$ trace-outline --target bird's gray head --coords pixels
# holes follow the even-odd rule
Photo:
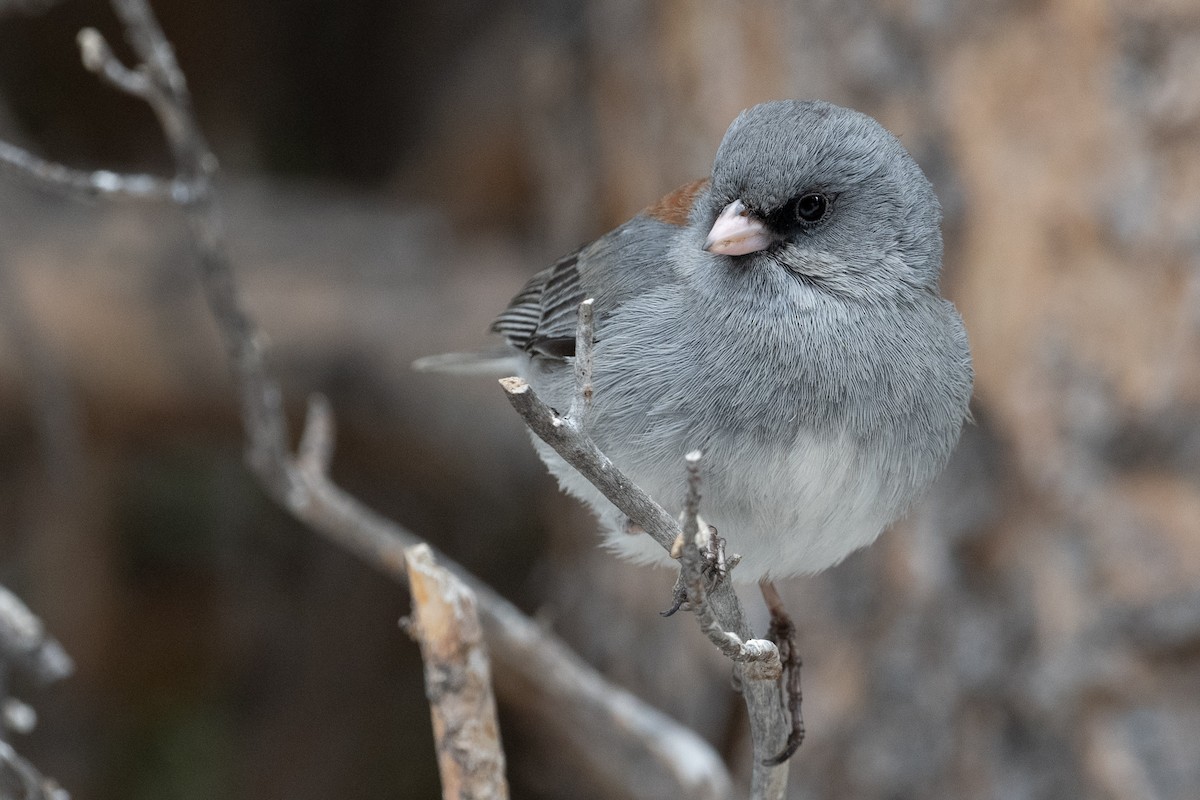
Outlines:
[[[940,206],[927,179],[897,139],[867,115],[820,101],[775,101],[745,110],[730,126],[715,157],[709,193],[694,209],[696,226],[710,232],[704,249],[745,268],[786,270],[800,280],[831,291],[865,297],[893,296],[911,286],[936,290],[941,262]]]

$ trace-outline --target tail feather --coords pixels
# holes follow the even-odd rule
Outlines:
[[[412,369],[419,372],[435,372],[447,374],[488,376],[499,377],[516,374],[519,367],[519,359],[513,352],[500,352],[448,353],[422,357],[412,363]]]

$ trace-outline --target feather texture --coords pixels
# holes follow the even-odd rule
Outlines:
[[[511,345],[530,354],[559,358],[573,356],[578,305],[587,297],[581,285],[578,264],[580,249],[556,262],[553,266],[534,275],[492,324],[491,330],[503,335]]]

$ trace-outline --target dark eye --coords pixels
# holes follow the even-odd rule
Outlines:
[[[829,203],[827,197],[820,193],[807,193],[798,198],[795,205],[795,212],[797,220],[803,223],[810,224],[818,222],[826,216],[829,210]]]

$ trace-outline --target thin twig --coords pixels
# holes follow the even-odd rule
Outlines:
[[[69,800],[68,794],[52,780],[44,777],[5,741],[9,730],[28,733],[36,723],[36,714],[30,706],[7,695],[9,678],[12,668],[25,672],[41,683],[47,683],[67,677],[73,670],[73,663],[59,643],[47,635],[42,622],[15,594],[0,585],[0,788],[0,796],[36,800]],[[20,795],[12,793],[19,787]]]
[[[710,746],[690,730],[609,681],[567,647],[564,643],[445,555],[434,550],[436,559],[471,587],[479,602],[478,610],[494,665],[498,693],[518,698],[523,708],[536,714],[540,724],[558,740],[569,741],[591,771],[618,783],[634,775],[646,789],[638,796],[653,797],[674,796],[714,800],[731,795],[731,780],[723,763]],[[370,510],[331,481],[324,471],[301,469],[295,472],[300,482],[284,507],[313,529],[401,583],[406,583],[404,549],[421,541],[417,536]],[[309,425],[326,425],[322,412],[314,413],[310,404]],[[306,428],[302,442],[319,436]],[[595,722],[581,728],[578,719]]]
[[[574,363],[574,391],[568,415],[569,421],[581,431],[586,431],[590,419],[591,404],[594,390],[592,381],[594,361],[594,300],[590,298],[583,301],[579,306]]]
[[[504,756],[491,681],[488,654],[484,645],[474,593],[451,573],[436,564],[429,545],[421,544],[405,550],[413,612],[405,628],[420,644],[444,799],[482,798],[505,800],[508,796]]]
[[[310,476],[319,476],[326,475],[332,464],[335,436],[335,429],[331,405],[326,397],[320,394],[314,394],[309,397],[305,423],[297,452],[297,463],[303,474]]]
[[[687,490],[685,498],[684,512],[683,535],[695,540],[700,530],[700,506],[702,498],[701,490],[702,478],[702,465],[703,453],[699,450],[693,450],[685,455],[685,461],[687,481]]]
[[[510,402],[531,429],[548,444],[566,461],[588,478],[624,514],[639,525],[668,551],[680,531],[677,521],[646,493],[619,470],[612,463],[593,441],[542,401],[524,379],[516,377],[502,378],[500,382]]]
[[[683,522],[680,579],[685,587],[689,606],[696,615],[702,631],[722,653],[736,663],[745,664],[750,680],[778,680],[781,673],[780,655],[776,646],[770,641],[755,638],[747,640],[723,627],[718,620],[708,599],[708,579],[706,575],[711,565],[716,581],[725,578],[717,570],[723,548],[699,517],[702,452],[693,450],[685,456],[687,475],[687,492]]]
[[[18,754],[8,743],[0,741],[0,764],[12,772],[23,793],[19,796],[13,796],[13,800],[69,800],[69,794],[52,779],[42,776],[35,767]]]
[[[149,102],[155,88],[145,72],[130,70],[118,60],[100,32],[93,28],[83,28],[77,35],[76,39],[83,66],[88,70],[96,74],[113,87],[136,98]]]
[[[37,186],[90,198],[104,196],[116,196],[128,199],[185,202],[195,190],[187,181],[169,180],[146,174],[124,174],[103,170],[89,171],[73,169],[44,159],[16,145],[0,140],[0,164],[12,171],[32,179]]]
[[[779,655],[774,644],[755,638],[730,580],[720,580],[711,588],[704,583],[702,566],[696,563],[690,571],[682,565],[681,578],[688,590],[688,600],[706,635],[731,659],[748,709],[755,756],[752,774],[752,798],[776,800],[786,793],[788,765],[763,763],[783,749],[789,729],[778,691]],[[530,429],[599,490],[616,507],[671,554],[682,537],[684,554],[693,551],[697,560],[701,558],[693,537],[699,535],[698,520],[692,519],[693,541],[690,545],[679,523],[610,461],[589,436],[542,401],[524,379],[512,377],[499,380],[506,396]],[[698,455],[689,485],[689,505],[699,509]],[[586,316],[590,322],[591,314],[581,310],[580,321]],[[577,332],[577,344],[588,334]],[[583,388],[576,386],[577,397]]]
[[[70,675],[74,669],[73,662],[59,643],[47,634],[41,621],[14,593],[0,585],[0,659],[26,671],[41,683],[48,683],[62,679]]]

